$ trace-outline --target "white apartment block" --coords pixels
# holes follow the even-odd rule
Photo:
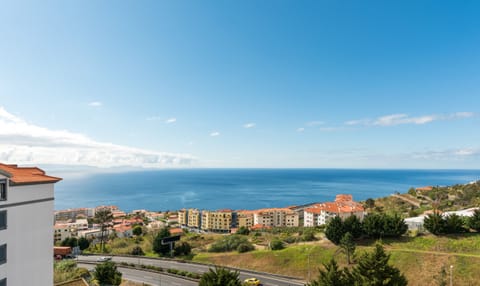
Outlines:
[[[336,196],[335,202],[328,202],[324,203],[316,204],[304,210],[304,226],[310,227],[317,226],[325,225],[331,217],[339,216],[342,220],[353,215],[355,215],[359,220],[363,220],[365,213],[363,206],[359,203],[353,201],[352,195],[346,195],[342,194]]]
[[[54,183],[59,182],[60,178],[48,176],[40,169],[34,167],[22,168],[15,165],[0,164],[0,286],[23,286],[28,285],[49,286],[53,285],[53,253],[52,232],[54,204]]]

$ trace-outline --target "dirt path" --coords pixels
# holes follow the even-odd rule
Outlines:
[[[413,205],[417,207],[420,207],[420,202],[416,201],[415,201],[412,199],[407,198],[403,196],[395,194],[392,194],[391,197],[394,197],[404,201]]]
[[[437,255],[456,256],[480,258],[480,254],[459,253],[455,252],[451,252],[433,251],[424,250],[408,249],[398,248],[386,246],[384,246],[386,250],[393,251],[407,252],[416,253],[432,254]]]

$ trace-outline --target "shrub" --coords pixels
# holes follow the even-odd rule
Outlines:
[[[280,250],[284,248],[283,242],[282,241],[277,239],[273,239],[270,243],[270,246],[271,250]]]
[[[237,250],[239,253],[243,253],[254,250],[254,246],[250,243],[249,242],[247,243],[244,242],[244,243],[239,244],[237,248]]]
[[[130,253],[132,255],[143,256],[145,254],[141,247],[140,246],[137,246],[133,247],[133,248]]]
[[[241,250],[250,249],[246,251],[253,250],[253,246],[248,240],[245,236],[234,234],[236,235],[225,236],[219,239],[213,243],[210,247],[208,251],[213,252],[224,252],[236,250],[239,250],[238,247],[243,244],[247,246],[242,246]]]

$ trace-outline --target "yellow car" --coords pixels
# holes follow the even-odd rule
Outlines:
[[[248,285],[248,286],[252,285],[257,286],[262,285],[260,281],[256,278],[249,278],[245,280],[244,281],[244,285]]]

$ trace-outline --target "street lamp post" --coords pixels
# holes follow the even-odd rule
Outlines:
[[[453,286],[453,265],[450,265],[450,286]]]

